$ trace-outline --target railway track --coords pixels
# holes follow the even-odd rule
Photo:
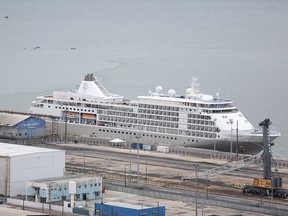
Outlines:
[[[123,184],[129,182],[133,183],[137,182],[137,172],[135,168],[137,160],[137,154],[135,154],[135,149],[130,155],[129,151],[124,152],[115,150],[116,149],[106,150],[100,149],[92,150],[89,146],[87,147],[81,145],[81,148],[72,146],[53,145],[53,148],[65,149],[66,153],[66,168],[69,172],[93,175],[102,176],[105,181],[117,181]],[[165,155],[159,153],[154,155],[145,155],[140,151],[140,158],[139,162],[140,166],[140,179],[142,185],[163,187],[168,190],[178,190],[179,193],[187,191],[193,192],[196,188],[195,181],[180,181],[181,174],[188,173],[192,174],[195,173],[194,161],[187,160],[187,158],[176,157],[176,158]],[[253,195],[243,194],[241,190],[234,189],[231,181],[227,181],[227,179],[245,179],[249,182],[251,182],[253,177],[258,175],[260,176],[262,172],[260,165],[254,165],[214,178],[206,180],[202,179],[203,180],[198,179],[198,188],[200,192],[211,195],[220,196],[228,196],[236,198],[243,198],[243,199],[261,203],[267,203],[271,202],[271,197],[261,197]],[[199,168],[199,172],[214,168],[220,165],[205,162],[201,162]],[[273,203],[281,205],[288,206],[288,199],[273,199]],[[287,179],[287,173],[283,173],[282,177]],[[129,168],[131,159],[131,166],[132,164],[131,175]],[[168,173],[164,171],[169,169]],[[148,167],[148,171],[144,168]]]

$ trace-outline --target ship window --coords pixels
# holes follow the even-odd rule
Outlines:
[[[50,105],[47,107],[50,108]]]

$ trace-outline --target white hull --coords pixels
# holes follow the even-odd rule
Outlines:
[[[94,125],[77,124],[73,123],[67,123],[66,126],[67,130],[66,135],[70,137],[75,137],[105,138],[112,139],[119,138],[125,141],[127,145],[139,142],[148,145],[155,145],[182,146],[189,147],[210,149],[214,149],[214,144],[216,150],[230,152],[231,144],[231,140],[230,136],[225,139],[197,139],[197,143],[195,139],[192,143],[191,137],[178,135],[171,135],[149,132],[145,132],[137,130],[123,129],[108,127],[101,127]],[[262,148],[262,135],[256,135],[252,136],[250,135],[238,135],[238,149],[239,153],[252,154],[259,152]],[[65,132],[65,122],[59,122],[52,124],[52,121],[47,120],[46,123],[46,129],[48,134],[52,134],[61,136],[64,140]],[[236,136],[232,134],[232,152],[236,152],[237,139]],[[139,137],[137,140],[137,135]],[[270,138],[273,140],[273,137]]]

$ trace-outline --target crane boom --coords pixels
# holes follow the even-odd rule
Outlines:
[[[262,151],[257,154],[245,159],[227,164],[224,165],[219,167],[214,168],[198,174],[197,177],[198,178],[204,178],[206,179],[217,176],[219,175],[228,173],[237,169],[239,169],[252,164],[260,160]],[[188,180],[192,180],[196,178],[192,176],[184,176],[180,179],[183,181]]]

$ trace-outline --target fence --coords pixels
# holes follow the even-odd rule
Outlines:
[[[185,149],[178,147],[170,146],[168,154],[172,154],[185,156],[190,157],[198,157],[203,158],[220,160],[227,161],[232,161],[236,159],[236,155],[226,152],[222,152],[210,150],[202,149],[201,150],[193,148]],[[101,138],[81,137],[73,137],[67,136],[66,140],[67,143],[81,143],[90,145],[107,146],[111,147],[110,139]],[[31,144],[44,143],[62,143],[66,141],[56,136],[47,136],[49,137],[39,139],[23,140],[9,140],[10,143],[27,145]],[[278,168],[288,169],[288,161],[281,159],[273,159],[273,165]],[[238,156],[238,160],[243,160],[251,155],[247,155],[239,154]],[[122,146],[116,146],[119,148],[127,148],[129,147],[124,145]],[[166,152],[161,154],[167,154]],[[261,159],[259,163],[262,163]]]

